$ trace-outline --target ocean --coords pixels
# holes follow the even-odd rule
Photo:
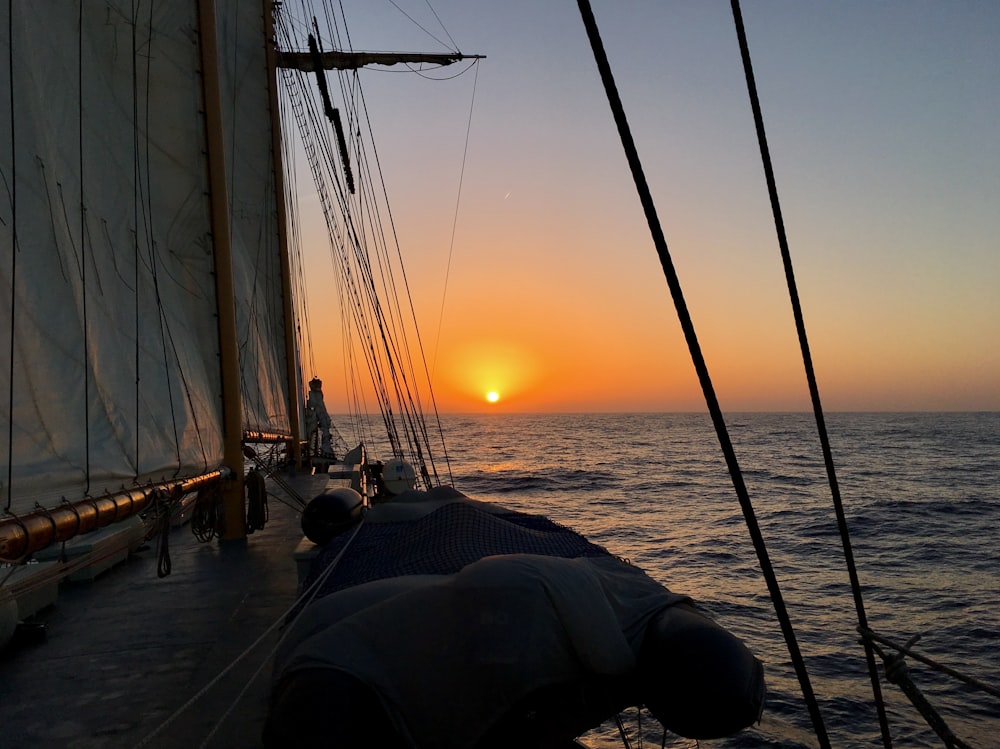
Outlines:
[[[708,747],[811,747],[817,745],[804,703],[710,419],[704,414],[442,415],[452,481],[466,495],[549,516],[639,566],[670,589],[691,596],[745,642],[765,664],[768,696],[762,723],[734,738],[699,744]],[[871,629],[900,644],[919,634],[916,652],[996,687],[1000,664],[1000,413],[833,413],[826,420]],[[727,414],[727,423],[833,747],[875,747],[881,741],[841,545],[814,420],[811,414]],[[998,746],[1000,701],[908,659],[912,678],[956,735],[974,747]],[[943,745],[896,686],[882,682],[893,738],[898,747],[939,747]],[[634,714],[625,716],[632,746],[660,746],[662,736],[651,717]],[[587,745],[603,749],[623,746],[613,723],[586,736]],[[667,735],[666,747],[696,746],[696,742]],[[448,471],[440,455],[436,457],[438,471]]]

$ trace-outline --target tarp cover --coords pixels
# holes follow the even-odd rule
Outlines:
[[[523,525],[527,517],[458,497],[442,501],[417,496],[400,507],[375,507],[341,564],[350,569],[357,552],[369,556],[371,538],[393,536],[392,549],[382,549],[397,570],[411,566],[416,574],[389,576],[355,585],[335,584],[337,590],[308,605],[291,627],[276,657],[275,679],[299,669],[334,667],[364,680],[380,695],[399,732],[414,746],[469,747],[513,704],[537,688],[577,678],[583,670],[606,675],[625,674],[633,668],[648,618],[668,606],[686,600],[569,530],[548,521],[545,531]],[[443,518],[459,518],[486,551],[456,570],[449,569],[472,547],[467,534],[446,532]],[[542,548],[547,537],[554,557]],[[436,541],[431,541],[430,527],[437,527]],[[521,539],[526,549],[510,549]],[[344,541],[333,541],[326,554]]]

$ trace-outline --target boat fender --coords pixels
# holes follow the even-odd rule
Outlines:
[[[689,604],[679,604],[667,608],[651,620],[644,638],[639,659],[640,686],[644,703],[665,728],[681,736],[694,739],[714,739],[729,736],[760,720],[766,692],[762,665],[741,640],[720,626]]]
[[[324,545],[336,536],[360,521],[364,512],[364,502],[362,496],[354,489],[342,487],[325,491],[311,500],[302,513],[301,526],[305,536],[318,545]]]

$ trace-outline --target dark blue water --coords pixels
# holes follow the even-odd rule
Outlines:
[[[765,663],[770,696],[761,725],[736,738],[700,745],[727,747],[816,746],[804,704],[717,440],[708,417],[702,414],[442,416],[455,486],[471,496],[546,514],[637,564],[674,591],[690,594],[746,641]],[[996,687],[1000,670],[1000,413],[970,414],[831,414],[826,419],[871,628],[898,643],[920,633],[918,652]],[[881,746],[862,648],[857,645],[857,622],[814,420],[809,414],[738,414],[727,417],[731,436],[834,747]],[[911,662],[912,677],[958,737],[977,747],[1000,746],[1000,702]],[[896,747],[936,747],[942,745],[895,686],[883,685]],[[608,727],[587,738],[594,747],[620,746],[616,729]],[[659,746],[660,736],[647,716],[642,721],[646,744]],[[668,747],[694,746],[694,742],[668,737]]]

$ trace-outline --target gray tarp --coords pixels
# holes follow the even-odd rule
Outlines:
[[[415,746],[468,747],[511,705],[535,689],[577,677],[582,669],[608,675],[628,673],[634,666],[646,624],[653,614],[685,599],[659,585],[640,570],[609,556],[571,559],[527,554],[491,556],[466,566],[458,574],[393,577],[342,590],[311,603],[291,627],[276,657],[276,678],[301,669],[328,667],[341,669],[371,685],[380,696],[402,735]]]

